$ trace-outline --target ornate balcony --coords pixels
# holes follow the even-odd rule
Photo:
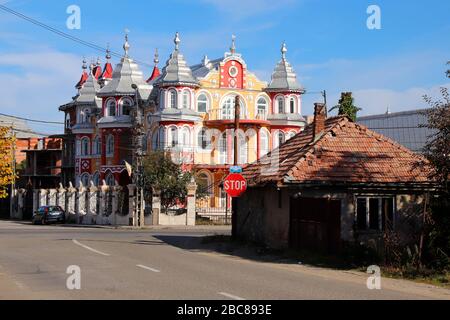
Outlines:
[[[223,108],[221,109],[213,109],[208,112],[205,120],[205,124],[209,126],[213,126],[230,125],[234,123],[234,117],[235,109],[227,109]],[[248,113],[244,110],[241,110],[240,123],[244,125],[270,125],[266,112],[264,112],[259,110],[255,117],[250,117]]]

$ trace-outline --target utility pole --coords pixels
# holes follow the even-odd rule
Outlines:
[[[240,126],[240,98],[238,94],[235,99],[235,110],[234,133],[234,166],[238,166],[239,146],[239,138],[238,133]],[[236,200],[237,199],[233,198],[232,203],[232,238],[235,239],[237,235],[237,220],[236,209],[237,205]],[[227,198],[228,200],[228,196],[227,194]]]
[[[143,174],[143,138],[144,134],[143,115],[137,87],[134,83],[132,86],[135,91],[135,98],[136,112],[133,121],[133,183],[135,186],[135,207],[133,221],[134,227],[145,227],[144,197]]]
[[[10,200],[10,218],[14,208],[15,198],[16,177],[16,141],[17,133],[15,132],[13,127],[11,127],[12,140],[11,149],[11,160],[12,174],[13,174],[11,183]]]

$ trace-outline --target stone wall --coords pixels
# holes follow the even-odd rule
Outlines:
[[[135,200],[134,190],[136,186],[132,185],[127,187],[130,192],[125,192],[124,188],[117,185],[113,187],[107,185],[103,181],[103,185],[99,187],[92,185],[89,188],[82,185],[76,189],[70,184],[68,188],[64,188],[61,184],[58,189],[41,189],[33,191],[33,212],[37,211],[40,206],[60,206],[66,211],[66,223],[89,225],[100,225],[129,226],[136,225],[134,216]],[[195,191],[197,186],[192,182],[188,188],[187,214],[177,216],[168,216],[161,213],[159,193],[155,191],[152,200],[152,209],[150,213],[144,217],[145,225],[162,225],[169,226],[178,225],[183,226],[187,225],[191,226],[195,225]],[[11,219],[22,220],[24,216],[26,194],[26,190],[16,190],[14,194],[14,201],[19,205],[15,206],[10,214]]]

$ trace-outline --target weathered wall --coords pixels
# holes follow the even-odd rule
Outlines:
[[[264,188],[250,188],[237,202],[238,238],[261,243],[273,248],[287,248],[289,244],[290,198],[296,195],[307,198],[319,198],[341,200],[341,242],[351,243],[355,241],[354,226],[356,211],[356,193],[343,191],[338,192],[331,190],[285,189],[278,190],[272,186]],[[420,226],[418,219],[423,208],[424,196],[403,194],[398,195],[392,194],[396,200],[395,230],[402,235],[401,241],[405,243],[410,242],[413,234],[417,234]],[[367,232],[366,234],[360,235],[357,240],[367,244],[372,244],[378,247],[382,238],[382,232]]]

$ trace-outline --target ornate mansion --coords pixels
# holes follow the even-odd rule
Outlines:
[[[199,64],[189,66],[180,50],[180,38],[177,32],[174,41],[174,49],[162,70],[158,68],[158,52],[155,53],[154,68],[148,79],[129,55],[130,44],[127,35],[124,47],[124,54],[119,63],[113,68],[109,49],[106,56],[107,63],[102,67],[99,61],[88,66],[83,61],[83,74],[76,86],[78,93],[71,102],[60,107],[65,114],[65,126],[63,160],[63,182],[88,185],[92,182],[96,185],[105,180],[107,184],[128,185],[130,181],[124,162],[132,163],[133,151],[133,109],[138,104],[144,108],[144,152],[163,150],[170,153],[175,161],[181,162],[185,170],[194,171],[197,177],[207,189],[209,196],[207,202],[209,207],[223,207],[227,202],[221,184],[234,162],[234,105],[236,95],[240,96],[240,129],[238,133],[238,163],[242,165],[252,163],[301,131],[306,124],[302,115],[302,95],[304,91],[286,57],[287,49],[284,43],[281,49],[281,59],[276,65],[270,83],[262,81],[250,71],[244,59],[236,50],[234,37],[229,51],[220,58],[211,61],[205,56]]]

